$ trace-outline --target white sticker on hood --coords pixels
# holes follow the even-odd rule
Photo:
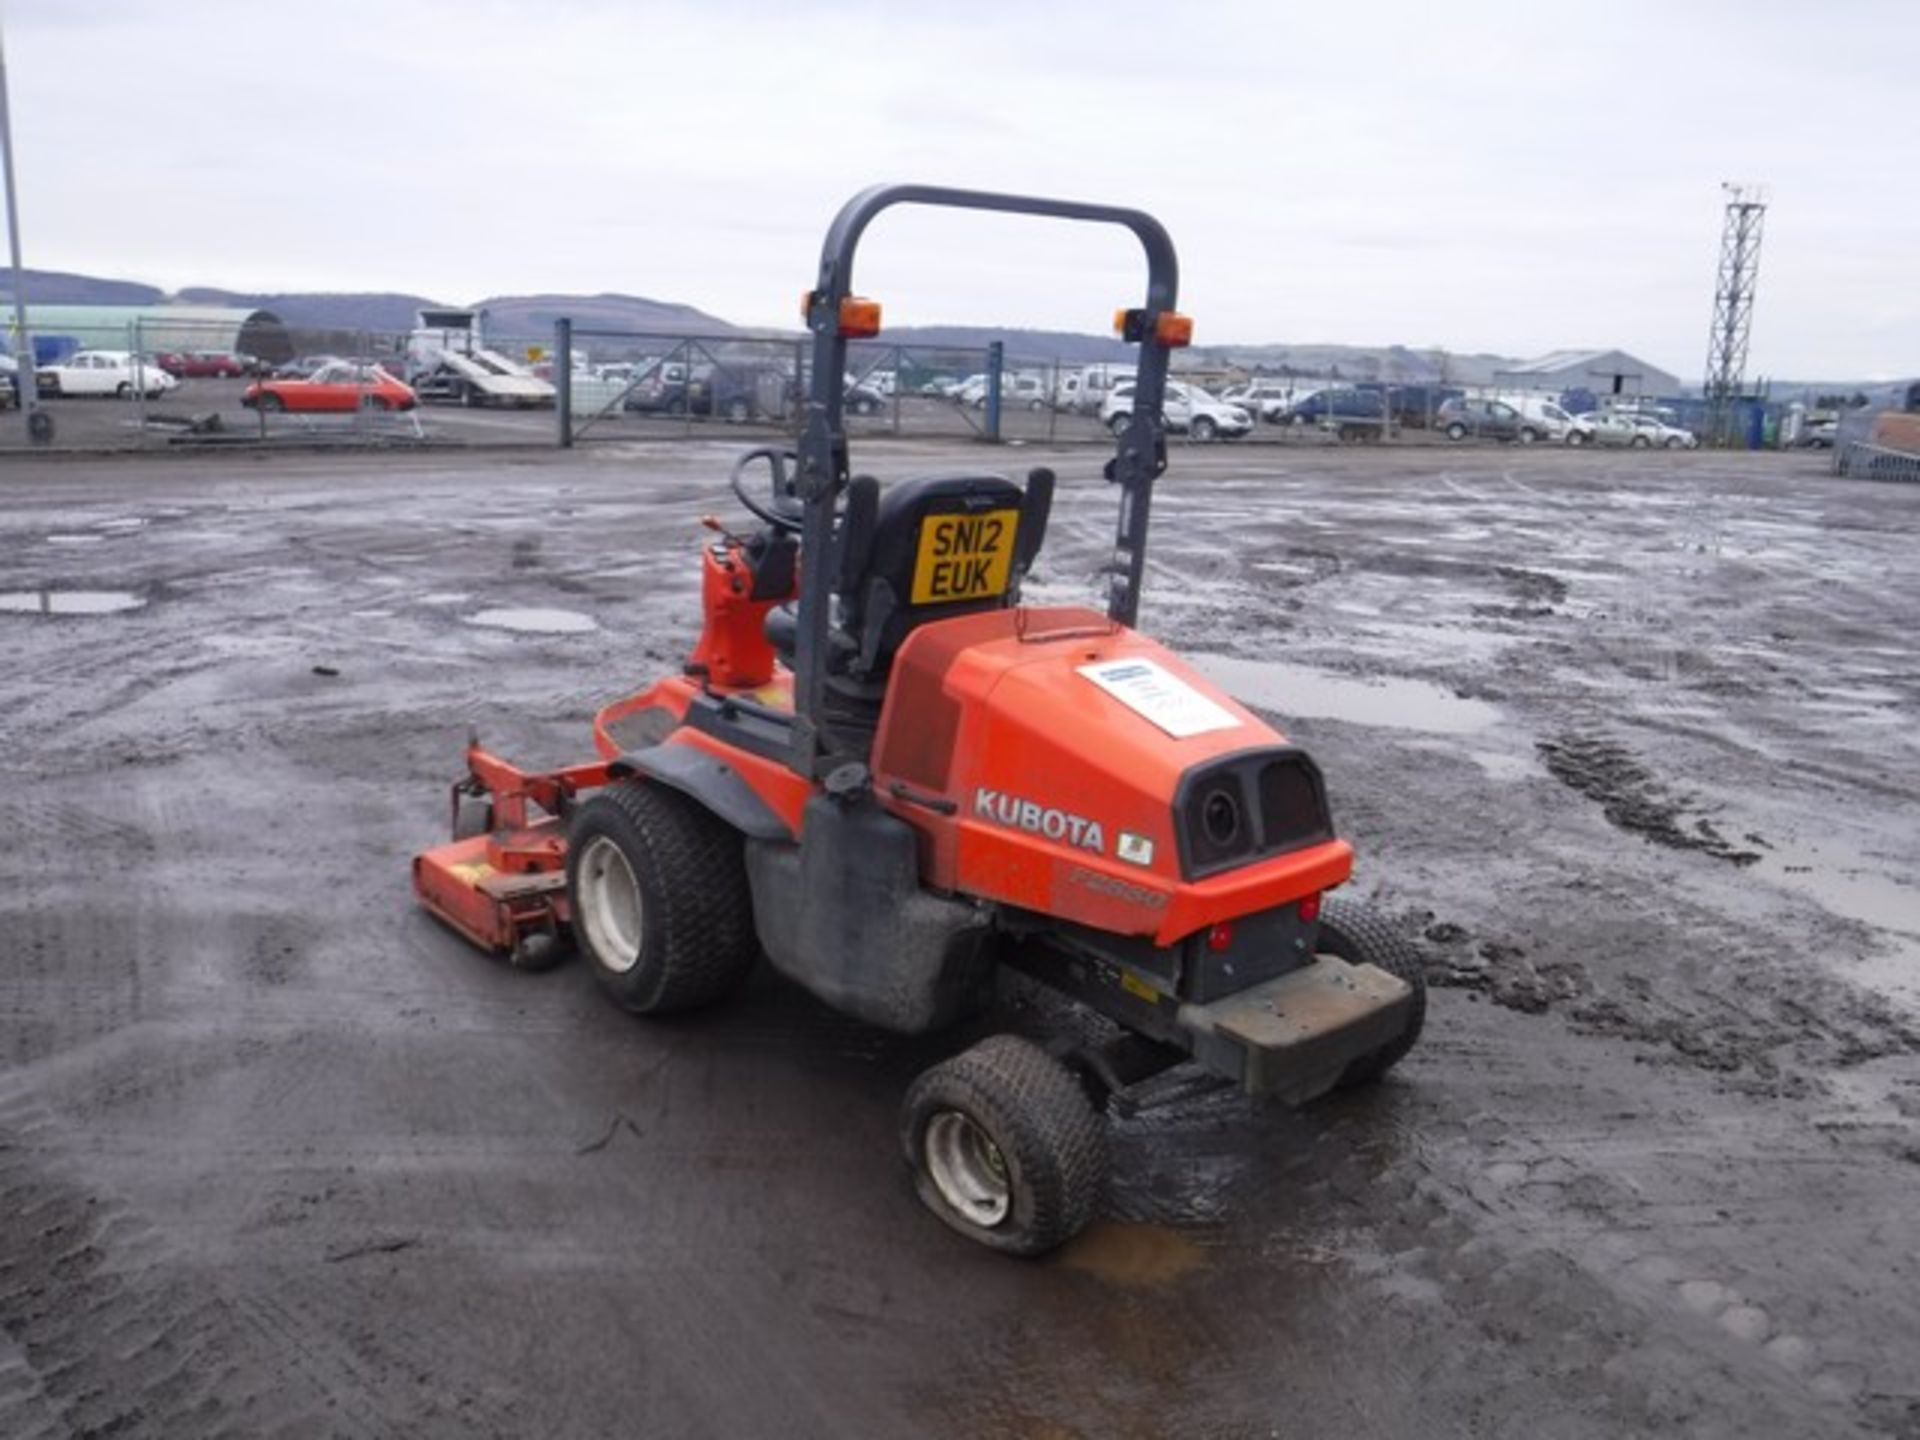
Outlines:
[[[1240,726],[1244,722],[1150,659],[1130,657],[1076,667],[1078,673],[1173,737],[1182,738]]]

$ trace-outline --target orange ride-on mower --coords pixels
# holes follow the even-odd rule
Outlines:
[[[702,550],[704,630],[683,670],[599,712],[590,764],[525,774],[473,744],[454,807],[486,810],[484,832],[425,852],[413,862],[416,892],[432,911],[481,946],[538,967],[574,941],[607,994],[631,1012],[660,1016],[722,999],[763,956],[782,974],[838,1009],[899,1033],[926,1033],[982,1011],[998,967],[1009,966],[1114,1023],[1046,1046],[1000,1033],[925,1071],[906,1095],[901,1135],[922,1201],[957,1232],[1012,1254],[1038,1254],[1072,1237],[1096,1212],[1106,1171],[1103,1112],[1146,1078],[1183,1062],[1293,1104],[1380,1077],[1415,1044],[1426,1007],[1421,970],[1394,932],[1357,904],[1325,893],[1349,879],[1353,852],[1333,831],[1320,771],[1308,756],[1161,646],[1135,631],[1153,484],[1167,463],[1161,409],[1170,353],[1191,331],[1176,309],[1177,257],[1162,225],[1137,210],[921,186],[864,191],[834,219],[805,312],[812,338],[811,392],[798,451],[750,450],[732,469],[733,491],[763,527],[747,537],[723,532]],[[1020,604],[1020,586],[1045,537],[1055,477],[958,471],[881,486],[850,471],[842,411],[847,340],[878,332],[878,306],[850,294],[855,247],[871,219],[902,202],[1119,224],[1141,240],[1149,265],[1145,304],[1118,317],[1124,337],[1140,345],[1133,416],[1107,469],[1120,498],[1107,610]]]

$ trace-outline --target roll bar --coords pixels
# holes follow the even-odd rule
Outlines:
[[[817,283],[808,298],[806,321],[812,336],[812,370],[795,487],[804,504],[792,768],[810,776],[837,758],[821,756],[818,723],[823,698],[834,566],[824,561],[831,552],[836,502],[849,480],[847,439],[843,423],[847,338],[841,331],[841,302],[851,295],[854,253],[868,224],[885,209],[903,204],[990,211],[1120,225],[1140,240],[1148,261],[1148,282],[1131,420],[1106,471],[1121,490],[1107,612],[1116,623],[1132,625],[1137,617],[1153,482],[1166,466],[1162,408],[1170,352],[1155,325],[1160,315],[1176,309],[1178,261],[1166,228],[1144,211],[1064,200],[914,184],[882,184],[856,194],[836,215],[823,242]]]

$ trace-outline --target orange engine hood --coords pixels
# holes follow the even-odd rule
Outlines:
[[[897,814],[920,829],[925,843],[923,874],[928,884],[1167,944],[1212,923],[1292,901],[1343,882],[1351,872],[1351,847],[1333,838],[1190,880],[1183,879],[1173,806],[1184,775],[1220,757],[1287,746],[1285,738],[1164,647],[1084,607],[1052,607],[995,611],[922,625],[908,636],[896,656],[872,756],[876,784]]]

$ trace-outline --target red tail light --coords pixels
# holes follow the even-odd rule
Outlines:
[[[1214,924],[1209,930],[1206,942],[1209,950],[1217,953],[1226,951],[1233,944],[1234,932],[1233,923],[1224,921]]]
[[[1311,923],[1316,920],[1320,911],[1321,896],[1318,892],[1301,900],[1298,904],[1298,911],[1302,921]]]

